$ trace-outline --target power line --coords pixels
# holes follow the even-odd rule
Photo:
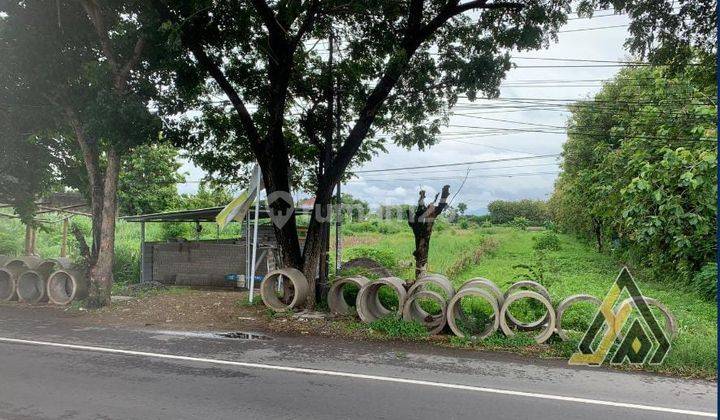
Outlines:
[[[623,28],[629,27],[629,24],[623,24],[619,25],[612,25],[595,27],[583,28],[579,29],[563,30],[557,32],[559,33],[567,33],[580,32],[591,31],[608,29],[617,28]]]
[[[430,177],[432,178],[412,179],[407,179],[395,178],[391,179],[383,178],[364,178],[356,180],[352,180],[347,182],[415,182],[436,181],[459,180],[459,177]],[[508,178],[528,176],[556,175],[560,173],[558,170],[554,172],[532,172],[526,173],[504,174],[495,174],[473,177],[468,177],[474,179],[501,178]]]
[[[490,163],[522,160],[535,159],[540,159],[560,156],[560,154],[547,154],[545,155],[537,155],[525,157],[519,157],[496,159],[491,160],[475,161],[458,162],[442,164],[407,167],[391,168],[358,171],[353,172],[355,173],[375,173],[407,170],[412,169],[420,169],[444,167],[461,166]]]

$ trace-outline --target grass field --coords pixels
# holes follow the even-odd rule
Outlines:
[[[505,227],[463,229],[444,223],[437,226],[432,238],[428,270],[447,275],[457,287],[473,277],[485,277],[495,282],[504,290],[526,270],[515,267],[520,264],[530,265],[544,275],[541,283],[547,287],[555,305],[569,295],[583,293],[603,298],[622,266],[610,256],[596,252],[592,247],[568,235],[558,234],[560,249],[545,251],[541,260],[533,246],[536,238],[546,233]],[[657,299],[666,305],[678,320],[679,332],[668,357],[663,365],[652,369],[685,376],[715,377],[716,367],[717,308],[715,304],[676,284],[655,282],[640,271],[632,270],[643,294]],[[408,279],[413,275],[413,236],[405,224],[398,222],[345,225],[344,230],[345,258],[368,253],[390,267],[397,276]],[[530,336],[522,334],[509,338],[498,333],[479,343],[448,337],[442,343],[455,346],[514,351],[552,357],[567,357],[576,350],[577,340],[593,315],[594,307],[588,305],[567,313],[567,324],[576,330],[570,342],[562,342],[554,338],[546,345],[534,345]],[[138,281],[139,225],[119,221],[117,233],[115,274],[119,283]],[[0,224],[0,254],[20,254],[23,247],[24,229],[17,220],[1,219]],[[60,224],[51,224],[39,232],[37,243],[42,257],[58,257],[60,248]],[[149,223],[147,230],[147,240],[161,240],[173,230]],[[392,335],[403,335],[402,331],[416,331],[400,326],[380,323],[372,327]],[[201,237],[206,239],[215,238],[215,228],[207,223]],[[238,226],[221,233],[221,237],[237,237]],[[89,221],[76,218],[83,231],[89,234]],[[513,305],[513,312],[520,317],[528,308]],[[76,247],[71,237],[69,249],[75,255]],[[351,321],[346,328],[364,328]]]
[[[504,290],[525,271],[514,266],[521,264],[537,265],[538,256],[533,247],[534,238],[544,234],[507,227],[493,227],[465,231],[451,228],[433,234],[429,259],[429,271],[444,273],[454,270],[449,277],[456,287],[474,277],[485,277],[495,282]],[[631,268],[643,295],[655,298],[667,306],[677,320],[680,332],[672,344],[672,350],[662,366],[649,369],[688,376],[714,377],[716,370],[717,308],[715,304],[676,284],[660,283]],[[603,298],[608,291],[622,266],[610,256],[598,253],[589,245],[568,235],[559,234],[560,250],[546,251],[544,259],[544,278],[542,282],[550,292],[554,305],[566,297],[575,294],[588,294]],[[402,277],[409,277],[413,271],[407,262],[412,260],[412,236],[409,232],[388,235],[372,234],[357,234],[351,242],[366,243],[392,254],[400,263]],[[478,344],[454,340],[455,344],[465,346],[509,349],[522,351],[529,343],[528,337],[518,336],[509,339],[498,334]],[[581,333],[571,334],[572,341],[565,343],[552,339],[548,347],[540,350],[544,355],[567,357],[574,351]],[[573,313],[569,312],[566,324],[584,326],[589,323],[593,308],[590,304]],[[494,246],[486,247],[476,258],[462,259],[473,253],[483,241],[492,241]],[[467,264],[458,264],[459,260]]]

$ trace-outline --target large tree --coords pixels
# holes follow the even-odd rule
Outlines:
[[[260,164],[268,194],[288,192],[296,185],[312,191],[316,199],[315,217],[329,204],[335,187],[352,165],[368,159],[390,142],[409,148],[433,146],[450,107],[463,97],[498,96],[498,86],[511,65],[509,50],[538,49],[550,41],[570,10],[570,0],[493,1],[425,0],[384,1],[346,0],[247,0],[153,0],[169,39],[168,46],[177,47],[180,55],[188,58],[173,86],[184,100],[173,99],[164,111],[175,113],[192,106],[201,107],[202,115],[180,125],[180,142],[194,153],[195,161],[218,177],[238,177],[238,163],[256,160]],[[313,287],[323,242],[320,218],[312,217],[303,249],[300,245],[294,213],[285,224],[276,227],[276,235],[286,265],[304,270]],[[286,205],[279,200],[269,203],[275,211],[282,211]],[[313,295],[307,304],[315,304]]]
[[[568,139],[563,148],[562,173],[556,183],[550,207],[559,227],[594,239],[600,247],[604,244],[623,252],[632,261],[655,269],[660,278],[689,280],[703,265],[715,259],[716,249],[715,237],[717,172],[717,107],[711,99],[717,85],[699,85],[693,73],[704,70],[693,67],[674,77],[668,77],[664,68],[637,68],[623,70],[590,101],[581,101],[574,105],[568,127]]]
[[[93,243],[87,259],[90,279],[90,304],[101,305],[109,302],[112,279],[118,180],[123,155],[139,144],[157,139],[160,123],[149,111],[150,100],[155,96],[159,80],[150,76],[153,68],[147,57],[155,51],[150,37],[158,24],[146,22],[149,13],[143,13],[144,1],[61,0],[50,2],[40,0],[22,1],[6,1],[0,2],[0,46],[3,56],[0,66],[2,89],[12,94],[7,97],[8,106],[37,118],[42,124],[33,128],[33,132],[47,132],[64,143],[59,153],[82,164],[90,195],[93,219]],[[59,169],[69,169],[72,164]]]

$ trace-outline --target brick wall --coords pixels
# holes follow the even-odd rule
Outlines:
[[[226,274],[245,274],[246,264],[246,243],[244,238],[237,240],[170,242],[157,243],[147,242],[143,251],[144,257],[143,273],[145,281],[155,281],[166,284],[201,286],[227,286],[225,279]],[[268,265],[266,256],[268,248],[275,246],[274,232],[271,226],[260,226],[258,234],[259,242],[257,275],[266,275]]]

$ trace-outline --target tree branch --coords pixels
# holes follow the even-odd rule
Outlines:
[[[82,4],[91,22],[100,41],[102,50],[112,69],[114,86],[118,92],[122,92],[124,89],[131,71],[137,64],[140,59],[146,42],[144,37],[140,36],[136,42],[132,54],[124,66],[120,67],[119,58],[115,56],[105,23],[103,19],[101,10],[96,0],[82,0]]]
[[[133,51],[132,55],[117,75],[118,81],[124,84],[126,83],[131,71],[138,63],[142,55],[146,43],[145,36],[140,36],[137,40],[135,45]]]
[[[309,6],[304,19],[299,28],[297,34],[293,38],[290,45],[293,52],[294,52],[300,42],[302,38],[313,26],[318,15],[319,9],[319,1],[312,1]]]
[[[268,30],[271,37],[275,37],[284,38],[288,31],[279,22],[275,14],[269,6],[264,0],[248,0],[254,7],[259,14]]]
[[[81,3],[87,14],[99,38],[102,50],[115,75],[119,72],[119,65],[113,51],[112,51],[110,39],[106,28],[105,27],[100,8],[96,1],[97,0],[82,0]]]
[[[355,124],[343,144],[339,149],[336,157],[333,161],[330,170],[331,181],[329,184],[331,188],[340,178],[364,140],[380,108],[385,102],[420,45],[428,39],[447,21],[457,15],[473,9],[479,9],[514,8],[523,7],[521,4],[501,2],[488,4],[486,0],[477,0],[459,5],[459,0],[450,0],[427,25],[421,25],[416,31],[407,32],[398,49],[390,59],[382,76],[373,89],[360,112]],[[417,20],[417,10],[411,5],[411,15]]]
[[[189,36],[182,28],[180,34],[182,42],[193,54],[202,68],[209,73],[227,96],[240,117],[241,123],[246,134],[254,147],[258,147],[261,142],[260,136],[252,118],[240,95],[227,78],[218,64],[205,52],[204,48],[197,38]],[[153,0],[153,6],[163,20],[179,25],[178,19],[173,14],[166,4],[161,0]]]

